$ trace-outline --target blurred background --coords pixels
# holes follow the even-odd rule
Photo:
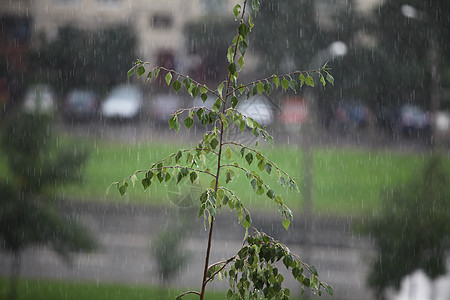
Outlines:
[[[178,135],[168,129],[169,115],[179,108],[214,104],[191,98],[186,92],[172,93],[163,79],[127,78],[127,72],[138,58],[186,74],[215,88],[227,75],[227,49],[237,29],[232,13],[235,0],[147,1],[139,0],[0,0],[0,246],[0,297],[16,299],[169,299],[182,289],[198,287],[206,238],[202,220],[196,221],[196,206],[201,187],[190,182],[155,186],[144,192],[139,185],[122,198],[111,184],[181,148],[198,144],[204,128],[197,123],[190,131],[182,129]],[[268,96],[258,95],[241,101],[238,108],[266,127],[274,136],[274,145],[260,144],[269,157],[293,176],[301,186],[301,194],[286,192],[284,197],[296,216],[289,232],[285,232],[273,206],[249,192],[247,185],[234,184],[253,214],[254,225],[277,237],[308,262],[316,266],[323,280],[333,285],[336,299],[450,299],[450,279],[447,275],[450,225],[449,155],[450,132],[450,3],[446,0],[261,0],[261,9],[255,19],[240,81],[247,82],[275,74],[317,69],[328,63],[335,85],[304,87],[296,91],[275,90]],[[213,259],[227,258],[239,248],[243,231],[234,216],[224,211],[217,222]],[[225,299],[226,282],[212,285],[210,298]],[[301,297],[293,282],[288,282],[299,299],[318,297],[311,294]],[[254,142],[249,135],[235,136],[242,142]]]

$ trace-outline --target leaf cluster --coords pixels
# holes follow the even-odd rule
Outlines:
[[[236,255],[224,261],[219,262],[209,267],[207,274],[208,281],[212,281],[216,278],[220,281],[228,277],[229,289],[227,293],[228,298],[237,299],[259,299],[263,297],[266,299],[289,299],[290,293],[290,289],[284,285],[284,277],[279,270],[278,266],[282,263],[288,272],[299,282],[302,287],[302,295],[306,287],[321,295],[323,288],[328,295],[333,295],[333,290],[331,286],[319,280],[316,268],[305,263],[285,246],[271,237],[255,230],[255,233],[248,237],[242,247]],[[228,271],[225,267],[230,264]]]
[[[198,218],[203,217],[205,228],[209,225],[210,231],[208,245],[210,245],[213,223],[222,207],[226,206],[232,211],[236,211],[239,221],[245,229],[244,245],[237,255],[226,261],[214,264],[208,268],[209,246],[207,252],[204,275],[201,292],[190,291],[182,294],[177,299],[189,293],[198,294],[202,300],[206,284],[216,277],[229,277],[230,288],[228,294],[229,298],[244,299],[255,299],[261,295],[267,298],[288,299],[291,291],[283,286],[283,276],[279,274],[275,263],[281,260],[297,280],[301,286],[319,291],[324,288],[327,293],[332,294],[331,287],[319,281],[317,273],[314,267],[306,265],[283,245],[266,235],[258,232],[252,236],[248,236],[252,221],[249,211],[245,208],[245,204],[234,191],[227,186],[238,177],[242,180],[247,180],[251,189],[259,196],[264,195],[276,205],[283,219],[282,224],[287,231],[293,218],[291,210],[286,206],[281,196],[264,180],[265,176],[276,176],[277,182],[283,187],[298,191],[298,187],[294,179],[256,148],[261,138],[269,143],[273,143],[273,137],[255,119],[240,113],[238,103],[258,94],[270,95],[274,89],[291,90],[296,91],[304,86],[315,87],[313,75],[317,75],[323,86],[335,83],[326,63],[320,70],[296,71],[287,74],[275,75],[244,84],[238,82],[239,74],[245,64],[244,57],[248,48],[248,36],[254,26],[253,17],[257,15],[260,5],[260,0],[251,0],[251,14],[246,10],[247,0],[242,5],[238,4],[233,7],[233,15],[238,23],[236,34],[227,49],[227,78],[219,83],[217,88],[212,88],[174,70],[137,60],[128,72],[128,76],[145,77],[147,82],[164,75],[165,83],[176,93],[183,89],[193,98],[200,97],[204,104],[209,98],[215,99],[212,107],[200,106],[176,110],[169,120],[169,126],[177,132],[184,126],[189,131],[196,122],[205,128],[203,136],[197,146],[173,153],[143,170],[138,170],[126,178],[115,183],[121,195],[125,194],[130,184],[134,186],[139,180],[145,190],[155,183],[164,183],[171,180],[178,184],[184,180],[201,184],[200,179],[206,178],[206,185],[198,200]],[[230,131],[235,129],[240,133],[249,132],[256,138],[255,148],[241,144],[230,137]]]

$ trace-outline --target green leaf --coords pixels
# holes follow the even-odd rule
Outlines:
[[[269,189],[266,194],[269,198],[273,200],[275,198],[275,194],[273,190]]]
[[[168,72],[165,77],[165,82],[166,80],[167,85],[170,85],[171,81],[173,76],[172,76],[171,72]]]
[[[228,65],[228,70],[231,74],[235,74],[237,70],[236,64],[233,62]]]
[[[158,77],[160,72],[160,68],[157,68],[154,72],[154,77],[157,78]]]
[[[223,82],[218,86],[217,91],[220,97],[222,97],[223,90],[224,86],[224,82]]]
[[[248,46],[245,40],[243,41],[241,41],[238,46],[238,49],[242,56],[244,56],[248,47]]]
[[[326,78],[326,79],[330,84],[334,85],[334,78],[331,74],[327,73]]]
[[[191,80],[189,77],[186,77],[183,81],[184,87],[185,85],[186,90],[189,90],[191,86],[192,81]]]
[[[206,93],[202,93],[200,97],[201,97],[201,99],[203,102],[204,104],[206,100],[207,100],[208,96]]]
[[[227,55],[227,59],[229,63],[232,63],[234,58],[235,50],[234,52],[234,47],[230,46],[228,49]]]
[[[264,90],[266,91],[267,95],[270,95],[273,89],[273,85],[269,82],[268,82],[264,84]]]
[[[280,81],[279,77],[275,77],[277,76],[273,77],[273,80],[272,78],[274,85],[275,83],[275,85],[277,89],[280,85]]]
[[[258,87],[254,84],[252,87],[251,93],[252,91],[252,96],[256,95],[258,93],[257,88]]]
[[[309,75],[308,75],[305,80],[305,83],[309,86],[314,87],[314,79]]]
[[[136,175],[137,174],[133,174],[130,178],[131,181],[133,186],[134,187],[138,179]]]
[[[238,90],[240,93],[241,95],[245,90],[245,86],[241,84],[238,86]]]
[[[241,5],[237,4],[236,4],[233,9],[233,14],[235,18],[236,21],[241,11]]]
[[[177,92],[178,94],[179,89],[180,90],[182,85],[181,84],[178,80],[175,80],[172,85],[172,87],[176,94]]]
[[[327,284],[325,284],[325,289],[327,293],[331,296],[335,295],[334,294],[332,286],[331,286]]]
[[[317,269],[313,266],[311,266],[313,265],[309,266],[309,269],[310,271],[313,275],[318,276],[318,274]]]
[[[228,172],[227,170],[226,175],[225,183],[228,184],[232,179],[230,172]]]
[[[200,88],[199,90],[198,86],[194,85],[191,89],[191,94],[193,98],[196,98],[200,92]]]
[[[274,198],[274,202],[280,205],[284,204],[283,203],[282,197],[280,195],[276,195]]]
[[[153,76],[152,72],[148,72],[147,77],[146,83],[151,80],[152,76]]]
[[[141,65],[140,68],[139,66],[136,72],[138,77],[140,77],[145,73],[145,69],[144,66]]]
[[[304,75],[302,74],[299,75],[299,80],[302,87],[306,79]]]
[[[230,148],[228,146],[226,150],[225,149],[225,154],[228,159],[231,159],[232,157],[232,152]]]
[[[259,170],[262,172],[265,168],[265,162],[266,161],[263,160],[259,161],[258,166]]]
[[[180,171],[183,177],[187,176],[189,173],[189,169],[186,167],[182,167]]]
[[[256,16],[257,12],[258,13],[260,6],[260,1],[258,0],[252,0],[251,5],[253,10]]]
[[[126,181],[125,183],[118,187],[119,192],[121,196],[125,196],[124,195],[126,192],[128,185],[128,184]]]
[[[219,97],[215,102],[212,108],[213,113],[214,112],[218,112],[222,105],[222,101]]]
[[[217,147],[218,143],[218,142],[217,138],[213,138],[210,143],[211,147],[213,150]]]
[[[170,180],[171,176],[169,173],[165,173],[164,176],[165,174],[164,178],[165,182],[168,182]]]
[[[326,84],[326,82],[323,75],[321,73],[320,78],[321,83],[322,81],[323,86],[327,85]]]
[[[289,87],[290,83],[286,78],[282,78],[284,79],[281,81],[281,87],[286,91]]]
[[[246,119],[246,124],[248,127],[253,129],[255,127],[255,123],[252,118],[248,117]]]
[[[257,91],[260,95],[264,92],[264,84],[262,82],[258,82],[256,85]]]
[[[253,154],[249,152],[245,157],[246,160],[249,165],[251,165],[251,164],[253,160]]]
[[[270,174],[272,169],[272,165],[270,163],[266,163],[264,167],[267,173]]]
[[[208,115],[209,123],[214,123],[217,119],[217,113],[213,111],[211,111]]]
[[[133,66],[133,67],[128,70],[127,75],[129,77],[133,75],[136,71],[136,65]]]
[[[236,108],[236,107],[239,102],[238,98],[236,96],[232,96],[231,98],[231,102],[232,108]]]
[[[294,79],[292,79],[291,81],[290,79],[289,86],[292,90],[296,92],[296,91],[298,87],[298,82]]]
[[[184,124],[188,130],[193,126],[194,122],[193,118],[191,117],[186,117],[188,118],[184,119]]]
[[[244,38],[246,38],[250,30],[249,26],[244,23],[241,23],[239,27],[238,26],[238,31],[240,35]]]
[[[263,194],[264,194],[264,189],[260,186],[259,185],[256,191],[256,194],[259,196]]]
[[[173,128],[177,133],[180,128],[181,127],[178,121],[178,118],[175,116],[173,116],[173,117],[169,119],[169,125],[171,130]]]
[[[239,126],[240,131],[243,132],[244,132],[246,127],[246,123],[241,117],[240,121]]]
[[[180,159],[182,156],[182,152],[180,151],[178,151],[175,157],[176,164],[177,163],[178,163]]]
[[[205,206],[207,206],[203,203],[200,207],[198,213],[197,218],[198,216],[198,219],[204,214]]]
[[[247,229],[251,226],[252,222],[251,218],[249,214],[248,213],[245,217],[245,218],[242,223],[242,226]]]
[[[245,63],[244,60],[244,56],[241,56],[238,60],[238,64],[240,69],[242,69]]]
[[[290,220],[288,219],[284,219],[282,223],[283,226],[287,231],[290,225]]]
[[[163,181],[165,177],[165,173],[161,171],[159,173],[158,171],[157,178],[158,179],[161,184],[162,182]]]
[[[143,178],[141,182],[144,189],[145,191],[151,184],[151,179],[147,177]]]

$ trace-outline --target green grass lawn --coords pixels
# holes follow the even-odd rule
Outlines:
[[[388,190],[397,183],[406,181],[415,171],[419,170],[424,159],[423,155],[409,153],[375,152],[359,150],[324,148],[314,149],[314,209],[318,212],[326,214],[369,214],[379,207],[380,195],[384,190]],[[117,181],[131,174],[136,170],[149,168],[150,164],[178,150],[178,144],[146,144],[128,145],[117,143],[95,141],[92,147],[90,158],[84,169],[85,178],[82,184],[69,186],[60,189],[59,193],[67,197],[91,200],[131,202],[145,203],[151,205],[159,205],[167,203],[178,193],[182,195],[191,194],[195,195],[196,191],[187,179],[179,187],[172,184],[153,184],[147,191],[143,191],[139,181],[135,188],[129,188],[127,194],[122,198],[114,187],[106,193],[112,182]],[[300,148],[286,145],[265,147],[264,151],[266,156],[296,179],[301,189],[302,177],[302,152]],[[242,174],[230,184],[249,208],[271,208],[272,202],[265,196],[257,196],[253,191],[245,176]],[[275,191],[281,193],[286,202],[295,212],[302,209],[302,193],[290,192],[269,178],[267,180]],[[203,178],[202,184],[207,186],[210,179]],[[241,158],[236,150],[233,158]],[[243,165],[247,164],[242,160]]]
[[[53,300],[132,300],[166,300],[173,299],[183,291],[173,289],[167,290],[160,288],[135,285],[113,284],[100,283],[102,284],[67,281],[55,281],[35,279],[21,279],[19,282],[18,293],[19,295],[18,300],[34,300],[38,299]],[[4,278],[0,278],[0,299],[6,299],[9,286],[9,282]],[[208,299],[227,300],[226,294],[222,293],[211,293],[207,293]],[[198,299],[198,297],[189,295],[182,298],[188,300]]]
[[[101,284],[67,281],[57,281],[34,279],[20,279],[18,289],[18,300],[35,300],[39,299],[52,300],[169,300],[173,300],[178,295],[187,290],[169,289],[170,290],[154,287],[135,285],[114,284],[100,283]],[[217,292],[207,291],[204,298],[214,300],[227,300],[226,292]],[[9,287],[9,283],[6,278],[0,278],[0,299],[6,299]],[[199,296],[193,295],[185,295],[182,300],[197,300]],[[292,300],[306,299],[305,298],[291,297]]]

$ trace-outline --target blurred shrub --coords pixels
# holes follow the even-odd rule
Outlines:
[[[368,282],[374,288],[379,299],[384,299],[383,292],[388,287],[394,287],[398,289],[403,278],[418,269],[422,269],[429,277],[433,278],[446,273],[445,238],[450,235],[450,187],[448,167],[440,155],[434,155],[428,159],[422,171],[408,183],[397,186],[391,193],[384,195],[383,201],[383,208],[379,215],[373,219],[367,229],[375,240],[378,253],[373,263]]]

